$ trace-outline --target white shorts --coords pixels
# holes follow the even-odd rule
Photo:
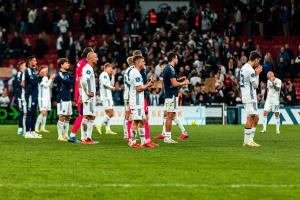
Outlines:
[[[113,109],[114,104],[112,99],[106,99],[102,101],[102,106],[104,107],[104,111],[105,110]]]
[[[165,111],[168,112],[177,112],[178,110],[178,97],[173,97],[175,98],[169,98],[165,99],[164,108]]]
[[[245,112],[246,116],[252,115],[256,115],[258,114],[257,103],[258,102],[252,102],[250,103],[244,103]]]
[[[64,101],[57,103],[57,114],[60,115],[64,115],[69,116],[73,114],[72,111],[72,102],[70,101]]]
[[[127,111],[130,111],[129,104],[129,100],[124,100],[125,113]]]
[[[131,109],[131,114],[132,120],[142,120],[146,119],[145,114],[144,108],[134,108],[136,109]]]
[[[264,111],[272,112],[276,113],[278,112],[279,114],[279,110],[280,106],[278,103],[274,104],[276,103],[272,103],[268,101],[266,101],[264,107]]]
[[[96,103],[94,102],[84,102],[83,105],[83,116],[96,116],[96,112],[95,107],[96,109]]]
[[[39,110],[42,111],[50,111],[51,109],[51,100],[49,99],[39,99],[38,102],[39,106]]]

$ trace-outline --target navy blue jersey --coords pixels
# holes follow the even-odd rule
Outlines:
[[[23,72],[19,71],[19,73],[18,71],[16,75],[15,75],[13,84],[14,90],[13,89],[14,93],[14,99],[16,103],[20,97],[21,99],[22,91],[22,87],[21,85]]]
[[[162,73],[163,73],[164,92],[165,99],[166,98],[173,98],[174,96],[177,97],[178,95],[178,87],[172,87],[171,79],[174,78],[176,79],[177,77],[175,71],[173,67],[169,65],[167,65],[164,69]]]
[[[67,72],[60,72],[62,71],[58,72],[56,76],[56,80],[55,80],[57,84],[57,102],[66,101],[71,101],[71,91],[75,82],[75,78],[72,76]]]
[[[143,84],[147,84],[148,80],[147,79],[146,69],[144,68],[142,68],[140,72],[143,80]],[[147,91],[146,89],[144,92],[144,98],[147,99],[148,99],[149,93],[148,89]]]
[[[40,82],[41,78],[35,71],[36,70],[28,67],[25,72],[25,97],[26,99],[30,97],[28,96],[31,96],[32,100],[37,100],[38,98],[38,83]]]

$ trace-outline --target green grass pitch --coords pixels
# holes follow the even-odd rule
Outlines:
[[[281,135],[275,135],[275,126],[269,126],[267,134],[256,133],[256,141],[263,146],[257,149],[242,148],[243,126],[223,126],[219,125],[197,126],[188,126],[187,129],[190,134],[190,138],[177,144],[164,144],[160,141],[156,141],[162,146],[152,149],[130,149],[122,138],[121,126],[112,126],[112,130],[119,132],[118,136],[104,135],[99,136],[94,131],[94,139],[99,140],[100,145],[85,145],[57,142],[56,126],[48,126],[52,133],[44,134],[44,139],[24,139],[16,134],[16,126],[0,125],[0,199],[132,199],[240,199],[273,199],[300,199],[300,126],[281,126]],[[161,131],[161,127],[155,126],[151,128],[152,137]],[[178,136],[178,129],[174,127],[174,138]]]

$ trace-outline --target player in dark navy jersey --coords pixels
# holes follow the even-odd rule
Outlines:
[[[68,141],[68,137],[69,121],[72,114],[72,110],[71,91],[73,87],[75,82],[75,78],[66,70],[68,70],[70,66],[69,62],[67,58],[61,58],[56,62],[58,63],[59,71],[56,76],[55,80],[57,84],[57,114],[59,115],[59,119],[57,124],[58,134],[58,140],[61,141]]]
[[[13,82],[14,90],[14,104],[16,105],[19,112],[18,127],[18,132],[16,132],[20,135],[22,135],[24,134],[26,130],[25,129],[26,125],[25,124],[26,122],[24,117],[24,113],[26,113],[27,107],[26,109],[25,93],[24,89],[22,86],[22,80],[23,82],[25,78],[24,73],[26,69],[26,62],[24,61],[20,61],[17,66],[19,71],[18,71],[14,78],[14,84]]]
[[[37,64],[37,60],[36,58],[31,56],[32,57],[28,57],[27,62],[27,67],[25,71],[25,100],[27,104],[26,126],[26,132],[24,135],[25,138],[40,138],[43,137],[35,132],[36,114],[38,103],[38,83],[40,82],[41,78],[37,72],[36,73]]]
[[[164,68],[163,73],[164,94],[165,100],[165,109],[167,113],[166,126],[166,131],[164,137],[164,142],[167,143],[178,143],[172,139],[171,136],[171,132],[172,122],[176,116],[176,115],[178,108],[178,90],[180,86],[188,85],[190,83],[189,82],[186,78],[184,81],[180,82],[177,81],[177,76],[175,72],[174,66],[178,63],[178,59],[176,54],[172,53],[171,52],[168,56],[168,65]],[[183,133],[180,135],[185,134],[183,139],[187,137],[187,133]],[[180,138],[183,137],[183,136],[180,136]]]

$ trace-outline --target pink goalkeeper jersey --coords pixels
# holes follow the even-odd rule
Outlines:
[[[79,91],[79,81],[82,75],[82,71],[83,67],[87,64],[87,59],[83,58],[85,59],[82,59],[77,63],[76,68],[76,78],[74,92],[74,97],[76,101],[76,103],[78,103]]]

